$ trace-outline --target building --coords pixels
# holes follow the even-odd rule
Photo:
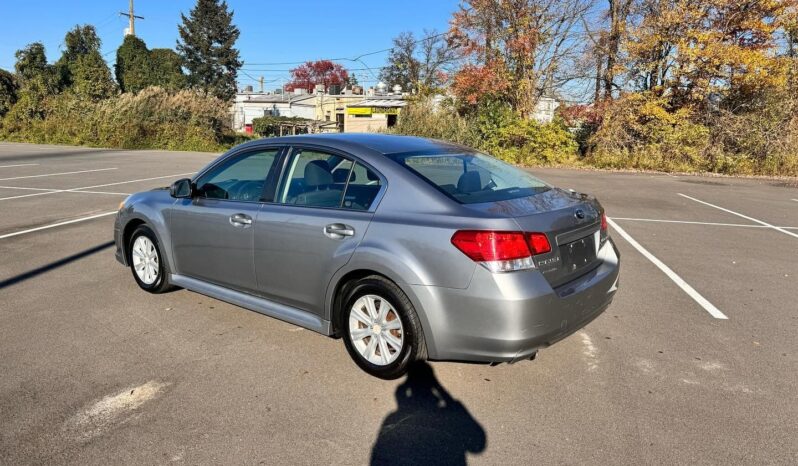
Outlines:
[[[532,117],[540,123],[551,123],[554,118],[556,109],[560,106],[558,101],[551,97],[541,97],[536,104]]]
[[[375,132],[387,129],[395,125],[402,109],[407,105],[407,101],[400,95],[377,95],[346,106],[346,113],[344,121],[344,132]]]
[[[325,93],[321,87],[314,93],[298,90],[291,93],[253,93],[250,87],[237,94],[231,111],[233,116],[233,130],[240,132],[252,133],[252,119],[267,116],[295,117],[310,120],[307,125],[310,131],[330,132],[377,131],[395,124],[399,109],[404,106],[405,102],[401,95],[380,95],[370,89],[367,94],[374,97],[364,97],[362,89],[357,86],[353,89],[342,89],[331,86],[332,93]]]
[[[236,95],[232,111],[233,115],[233,130],[240,132],[251,132],[252,119],[267,116],[278,116],[303,118],[311,120],[316,120],[316,95],[304,93],[282,93],[270,94],[254,93],[250,90],[246,90]]]

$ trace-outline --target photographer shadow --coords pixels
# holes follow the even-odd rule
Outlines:
[[[410,465],[426,464],[447,465],[466,465],[467,453],[480,453],[484,451],[487,443],[486,434],[482,427],[459,401],[453,398],[442,386],[435,376],[432,367],[425,362],[418,362],[411,368],[404,383],[399,386],[395,392],[398,408],[384,419],[377,439],[372,449],[371,465],[405,464]]]

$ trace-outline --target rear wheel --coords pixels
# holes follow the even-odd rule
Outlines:
[[[341,327],[344,332],[344,342],[350,355],[359,367],[370,374],[383,379],[395,379],[405,374],[413,361],[426,358],[423,334],[418,317],[408,298],[397,285],[381,276],[374,275],[359,280],[349,287],[343,300],[345,310],[342,314]]]
[[[169,284],[167,270],[163,261],[158,241],[151,229],[144,225],[140,225],[131,235],[128,247],[128,261],[135,280],[142,289],[151,293],[163,293],[174,288]]]

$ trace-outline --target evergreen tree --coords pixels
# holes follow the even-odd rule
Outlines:
[[[174,50],[170,49],[159,48],[150,50],[150,56],[154,79],[156,85],[173,92],[186,88],[187,81],[182,69],[182,62],[181,58]]]
[[[115,93],[116,89],[109,67],[100,53],[101,42],[93,25],[77,25],[65,35],[64,43],[65,47],[61,57],[56,64],[56,69],[60,79],[62,87],[72,89],[78,96],[94,100],[99,100],[109,97]]]
[[[0,68],[0,117],[6,114],[11,107],[17,101],[17,91],[18,89],[17,82],[13,74]]]
[[[117,51],[117,58],[115,68],[116,79],[123,92],[129,92],[136,93],[150,86],[158,86],[173,92],[186,87],[186,78],[182,71],[180,55],[170,49],[157,49],[149,50],[141,39],[128,35]]]
[[[232,24],[233,12],[229,11],[226,1],[212,0],[198,0],[188,17],[181,14],[183,24],[178,27],[180,38],[177,43],[177,50],[181,56],[184,66],[188,71],[188,82],[190,86],[202,89],[224,100],[231,100],[236,92],[237,71],[243,65],[239,58],[239,53],[234,45],[240,34],[239,28]]]
[[[17,101],[12,110],[15,119],[24,120],[44,118],[46,113],[45,100],[59,91],[59,84],[54,67],[48,64],[43,43],[35,42],[16,52],[15,56],[17,60],[15,64],[16,76],[20,87],[17,96]]]
[[[150,53],[143,41],[137,37],[132,35],[127,35],[122,44],[117,50],[115,69],[115,74],[116,80],[123,92],[129,92],[136,93],[149,86],[153,85],[152,69],[150,57]]]

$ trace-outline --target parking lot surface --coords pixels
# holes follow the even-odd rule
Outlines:
[[[382,381],[362,373],[349,358],[342,342],[185,290],[154,296],[139,290],[129,272],[113,259],[112,228],[115,211],[127,194],[164,185],[195,172],[216,157],[212,154],[152,151],[127,151],[0,143],[0,464],[46,463],[365,464],[372,462],[506,464],[586,463],[605,464],[797,464],[798,455],[798,187],[783,181],[545,169],[531,171],[554,185],[594,194],[601,200],[613,222],[611,231],[622,256],[621,288],[611,308],[583,330],[541,352],[534,362],[495,366],[433,362],[396,381]]]

